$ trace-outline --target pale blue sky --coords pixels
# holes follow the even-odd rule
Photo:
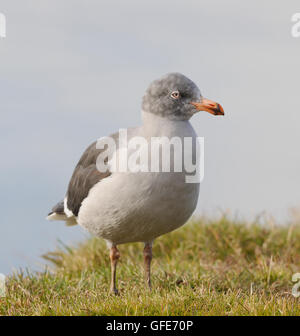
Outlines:
[[[66,228],[61,222],[47,222],[44,218],[51,206],[62,198],[72,171],[82,152],[89,143],[120,128],[139,124],[141,98],[149,82],[171,71],[182,72],[198,84],[203,95],[221,103],[226,111],[226,118],[215,118],[207,114],[199,114],[193,118],[192,122],[199,136],[205,136],[205,174],[197,213],[219,214],[219,209],[228,209],[250,219],[264,210],[283,221],[288,219],[287,209],[300,204],[300,153],[299,149],[300,137],[299,77],[300,73],[300,40],[291,36],[291,14],[300,11],[299,2],[252,1],[247,3],[239,1],[163,1],[35,0],[1,0],[0,11],[7,16],[7,39],[0,39],[0,60],[1,138],[0,147],[2,159],[1,176],[0,273],[8,273],[13,267],[28,266],[36,269],[41,254],[55,247],[58,238],[69,244],[85,236],[79,227]]]

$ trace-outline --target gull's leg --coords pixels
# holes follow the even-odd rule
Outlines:
[[[111,282],[110,291],[115,294],[118,294],[118,291],[116,287],[116,271],[117,263],[120,257],[120,254],[115,244],[110,247],[110,251],[111,269]]]
[[[145,273],[146,281],[148,285],[150,290],[151,290],[151,275],[150,270],[151,266],[152,254],[152,242],[145,243],[143,254],[144,252],[144,261]]]

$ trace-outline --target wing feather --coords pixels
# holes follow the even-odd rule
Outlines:
[[[77,217],[83,200],[87,197],[90,190],[95,184],[111,175],[111,171],[101,172],[97,170],[96,163],[97,159],[99,155],[105,149],[96,149],[96,141],[88,147],[81,157],[74,171],[68,186],[67,195],[67,206],[70,211]],[[115,139],[117,146],[118,136],[118,132],[110,136]]]

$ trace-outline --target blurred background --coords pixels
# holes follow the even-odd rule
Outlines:
[[[19,267],[39,268],[41,254],[56,247],[58,239],[68,244],[84,238],[87,234],[77,226],[68,228],[61,222],[46,222],[45,217],[53,205],[63,198],[74,167],[85,148],[94,140],[121,128],[140,124],[141,97],[150,82],[166,73],[174,71],[183,73],[197,83],[205,97],[215,100],[222,104],[227,115],[223,118],[215,118],[206,113],[196,115],[191,121],[199,136],[205,137],[205,174],[196,215],[205,214],[215,216],[224,211],[251,220],[261,213],[267,213],[283,224],[289,221],[289,209],[300,204],[300,154],[299,150],[300,136],[299,80],[300,70],[300,38],[293,38],[291,34],[293,13],[300,12],[299,2],[242,1],[156,1],[43,0],[1,0],[0,12],[5,14],[7,22],[7,37],[0,40],[0,137],[1,163],[0,273],[8,273]]]

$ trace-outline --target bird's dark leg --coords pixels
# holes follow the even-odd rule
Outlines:
[[[117,263],[120,257],[120,254],[116,246],[114,244],[110,249],[111,270],[111,282],[110,291],[113,293],[117,295],[118,293],[118,291],[116,287],[116,271]]]
[[[145,243],[144,252],[143,250],[144,256],[144,261],[145,273],[146,281],[148,285],[150,290],[151,290],[151,275],[150,270],[151,266],[152,254],[152,242]]]

